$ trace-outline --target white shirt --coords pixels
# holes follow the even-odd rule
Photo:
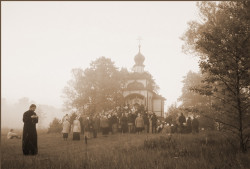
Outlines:
[[[65,120],[63,123],[63,128],[62,133],[69,133],[70,128],[70,124],[69,121]]]
[[[74,132],[81,132],[80,120],[79,122],[79,120],[75,120],[73,121],[72,130]]]

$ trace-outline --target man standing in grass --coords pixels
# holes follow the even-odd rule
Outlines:
[[[93,118],[92,123],[93,121],[93,138],[96,138],[97,137],[97,133],[99,129],[100,124],[100,120],[98,116],[99,115],[95,115]]]
[[[100,120],[100,125],[102,132],[103,135],[106,136],[109,134],[109,127],[108,120],[107,116],[103,115]]]
[[[180,131],[182,134],[184,130],[184,126],[183,123],[186,123],[186,118],[183,114],[182,112],[181,115],[180,115],[178,120],[179,120],[180,127]]]
[[[26,155],[30,155],[28,154],[35,155],[38,153],[37,141],[37,138],[36,123],[38,123],[38,117],[35,112],[36,106],[35,104],[32,104],[29,109],[29,110],[24,113],[23,116],[24,127],[23,128],[23,135],[22,146],[23,154]]]
[[[138,116],[135,121],[135,123],[137,134],[141,134],[142,131],[144,127],[144,120],[139,113]]]
[[[151,118],[152,122],[152,133],[156,133],[156,132],[157,118],[155,114],[154,112]]]
[[[191,133],[192,131],[192,122],[191,117],[188,117],[187,124],[187,130],[186,131],[187,133]]]
[[[192,132],[194,133],[198,133],[199,131],[199,122],[197,118],[195,116],[192,122]]]
[[[134,119],[132,113],[133,112],[129,112],[128,117],[128,132],[131,133],[132,133],[133,123],[134,125]]]
[[[121,126],[121,132],[122,134],[126,132],[127,132],[128,125],[127,124],[128,120],[127,122],[127,117],[124,112],[123,114],[122,112],[122,116],[120,120]]]
[[[144,125],[144,129],[145,133],[148,133],[149,129],[149,123],[148,114],[146,113],[143,114]]]

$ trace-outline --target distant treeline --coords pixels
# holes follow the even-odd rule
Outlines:
[[[8,100],[4,98],[1,98],[1,127],[4,128],[13,128],[17,129],[23,127],[22,117],[24,112],[28,110],[30,105],[30,104],[34,103],[38,106],[35,112],[38,114],[39,118],[39,122],[37,126],[37,128],[48,128],[49,124],[55,117],[60,118],[65,114],[58,108],[48,105],[43,105],[30,100],[29,98],[25,97],[19,99],[16,103],[12,103]]]

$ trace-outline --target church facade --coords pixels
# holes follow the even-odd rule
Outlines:
[[[145,65],[143,64],[145,59],[145,58],[141,53],[140,48],[140,44],[139,46],[139,51],[137,55],[134,58],[135,63],[133,67],[133,71],[129,73],[129,77],[126,83],[123,93],[123,95],[125,99],[125,103],[135,107],[143,105],[145,109],[149,113],[155,113],[157,116],[164,117],[164,102],[166,99],[154,91],[155,87],[154,85],[155,85],[150,74],[144,70]]]

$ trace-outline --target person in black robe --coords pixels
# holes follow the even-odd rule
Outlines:
[[[127,121],[128,123],[127,118],[125,114],[126,113],[123,113],[121,119],[120,120],[121,126],[121,130],[122,134],[126,132],[127,132],[128,126],[128,125]]]
[[[199,133],[199,122],[197,118],[195,116],[194,119],[192,121],[192,131],[195,133]]]
[[[38,117],[34,111],[35,111],[36,107],[37,106],[33,104],[29,107],[31,108],[23,114],[23,120],[24,124],[23,131],[22,148],[24,156],[25,155],[36,155],[38,152],[37,142],[37,138],[36,123],[38,123]]]
[[[152,133],[156,133],[157,122],[157,118],[154,112],[151,119],[152,121]]]
[[[179,125],[180,129],[180,132],[183,133],[184,133],[184,124],[182,123],[186,123],[186,118],[183,114],[182,112],[180,117],[179,115],[179,120],[178,118],[179,122],[180,126]]]
[[[187,133],[191,133],[192,131],[192,122],[191,117],[188,117],[187,123],[187,127],[186,131]]]

